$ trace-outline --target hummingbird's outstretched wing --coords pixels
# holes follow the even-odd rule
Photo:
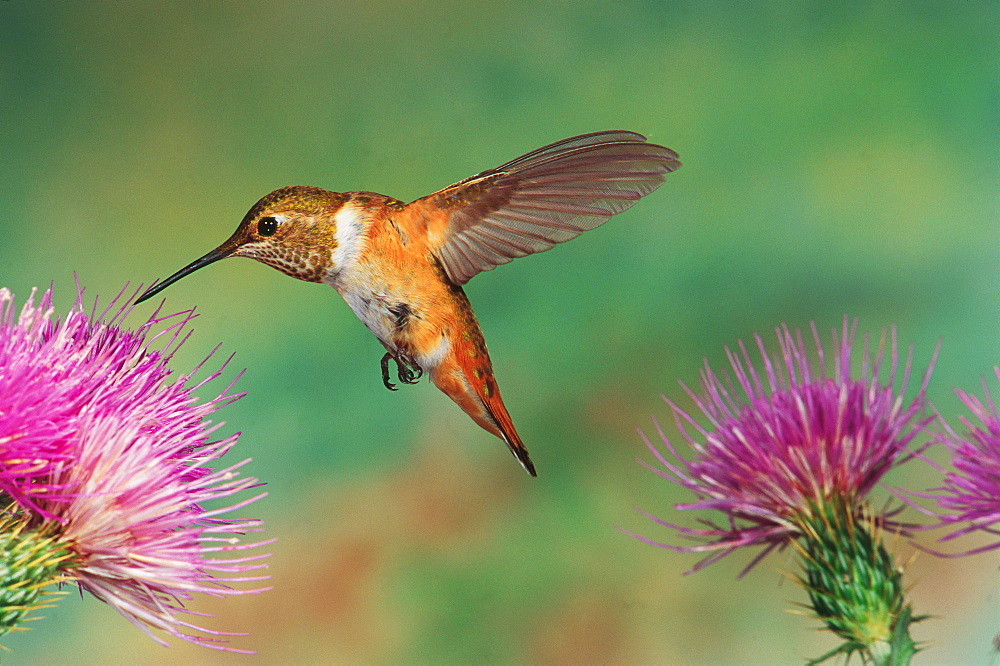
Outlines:
[[[415,218],[426,220],[429,248],[439,260],[452,283],[462,285],[478,273],[521,256],[543,251],[604,223],[613,215],[625,210],[663,183],[666,174],[680,167],[676,152],[648,142],[641,134],[624,131],[606,131],[582,135],[551,144],[517,158],[499,167],[483,172],[409,204]]]

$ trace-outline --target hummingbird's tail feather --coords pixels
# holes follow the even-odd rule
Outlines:
[[[477,326],[468,331],[469,348],[456,349],[457,370],[461,373],[463,381],[468,387],[467,392],[474,394],[473,409],[462,406],[480,426],[502,439],[527,472],[533,477],[537,475],[526,448],[519,436],[509,415],[500,394],[486,347],[480,331]]]
[[[493,373],[491,363],[480,332],[477,327],[468,331],[468,336],[462,336],[449,355],[431,373],[432,382],[457,404],[481,427],[504,441],[514,456],[531,476],[537,476],[534,466],[530,459],[527,449],[520,438],[502,400]]]
[[[442,280],[439,284],[447,291],[445,297],[439,299],[434,309],[426,308],[411,322],[407,322],[406,331],[410,334],[408,354],[427,373],[434,384],[468,414],[480,427],[503,440],[514,456],[532,477],[537,475],[526,448],[518,435],[501,397],[485,342],[474,313],[463,290]]]
[[[515,429],[512,421],[498,393],[494,387],[495,400],[488,401],[484,399],[483,405],[499,431],[499,435],[507,445],[510,451],[517,459],[525,470],[533,477],[537,476],[534,466],[529,456],[528,450],[521,440]]]

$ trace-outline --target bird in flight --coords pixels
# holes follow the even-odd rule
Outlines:
[[[413,384],[424,374],[484,429],[502,439],[527,472],[535,477],[535,469],[502,400],[481,329],[462,287],[471,277],[518,257],[543,251],[599,226],[657,188],[680,164],[674,151],[648,142],[641,134],[625,131],[603,131],[569,138],[546,146],[409,203],[371,192],[357,191],[341,193],[305,186],[284,187],[267,194],[251,208],[230,238],[215,249],[150,288],[136,302],[142,302],[183,277],[211,263],[229,257],[250,257],[297,279],[331,285],[387,350],[380,363],[385,387],[396,390],[390,379],[390,360],[401,383]]]

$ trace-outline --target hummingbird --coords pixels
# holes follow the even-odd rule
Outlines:
[[[572,137],[541,148],[409,203],[365,190],[340,193],[309,186],[285,186],[266,195],[251,208],[227,241],[161,282],[154,282],[136,302],[140,303],[198,269],[228,257],[250,257],[297,279],[331,285],[387,351],[381,360],[382,381],[389,390],[397,390],[390,380],[390,360],[395,364],[398,381],[412,385],[424,374],[486,431],[501,439],[528,473],[536,477],[536,470],[501,398],[480,326],[462,286],[477,274],[521,256],[541,252],[599,226],[657,188],[680,164],[674,151],[648,142],[643,135],[626,131],[603,131]]]

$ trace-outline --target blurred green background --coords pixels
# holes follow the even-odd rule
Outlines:
[[[659,394],[684,397],[675,380],[695,385],[702,358],[721,369],[726,345],[786,323],[828,330],[848,314],[873,335],[894,322],[921,369],[943,341],[930,398],[947,415],[960,412],[952,386],[975,391],[1000,358],[1000,225],[998,221],[998,7],[996,3],[466,2],[38,2],[0,1],[0,229],[0,281],[23,302],[32,287],[54,284],[60,312],[75,300],[74,271],[91,298],[168,275],[223,241],[258,197],[284,184],[373,190],[408,201],[557,139],[600,129],[631,129],[678,151],[684,164],[661,189],[606,225],[550,252],[478,276],[466,287],[486,334],[505,401],[540,472],[532,481],[504,448],[425,381],[392,394],[382,386],[378,365],[383,350],[330,288],[291,280],[253,261],[228,260],[187,278],[164,293],[169,311],[198,306],[196,332],[175,362],[185,372],[218,343],[247,372],[238,386],[249,395],[219,415],[243,434],[235,455],[255,458],[248,471],[267,482],[271,497],[243,512],[267,520],[274,590],[263,595],[193,603],[213,628],[252,633],[235,645],[258,650],[257,662],[470,663],[802,663],[837,644],[810,619],[786,611],[806,597],[786,576],[792,560],[773,555],[741,581],[734,578],[752,554],[743,552],[692,576],[681,576],[697,558],[656,549],[621,534],[615,526],[678,542],[632,509],[691,524],[670,507],[687,498],[635,462],[652,459],[635,430],[671,420]],[[916,638],[934,643],[917,663],[986,663],[997,624],[997,557],[939,561],[898,543],[917,612],[936,615],[915,628]],[[13,663],[242,661],[177,642],[169,651],[152,643],[99,601],[69,596],[29,631],[6,640]],[[923,490],[940,478],[918,463],[889,476],[889,482]],[[139,306],[134,325],[148,316],[153,304]]]

